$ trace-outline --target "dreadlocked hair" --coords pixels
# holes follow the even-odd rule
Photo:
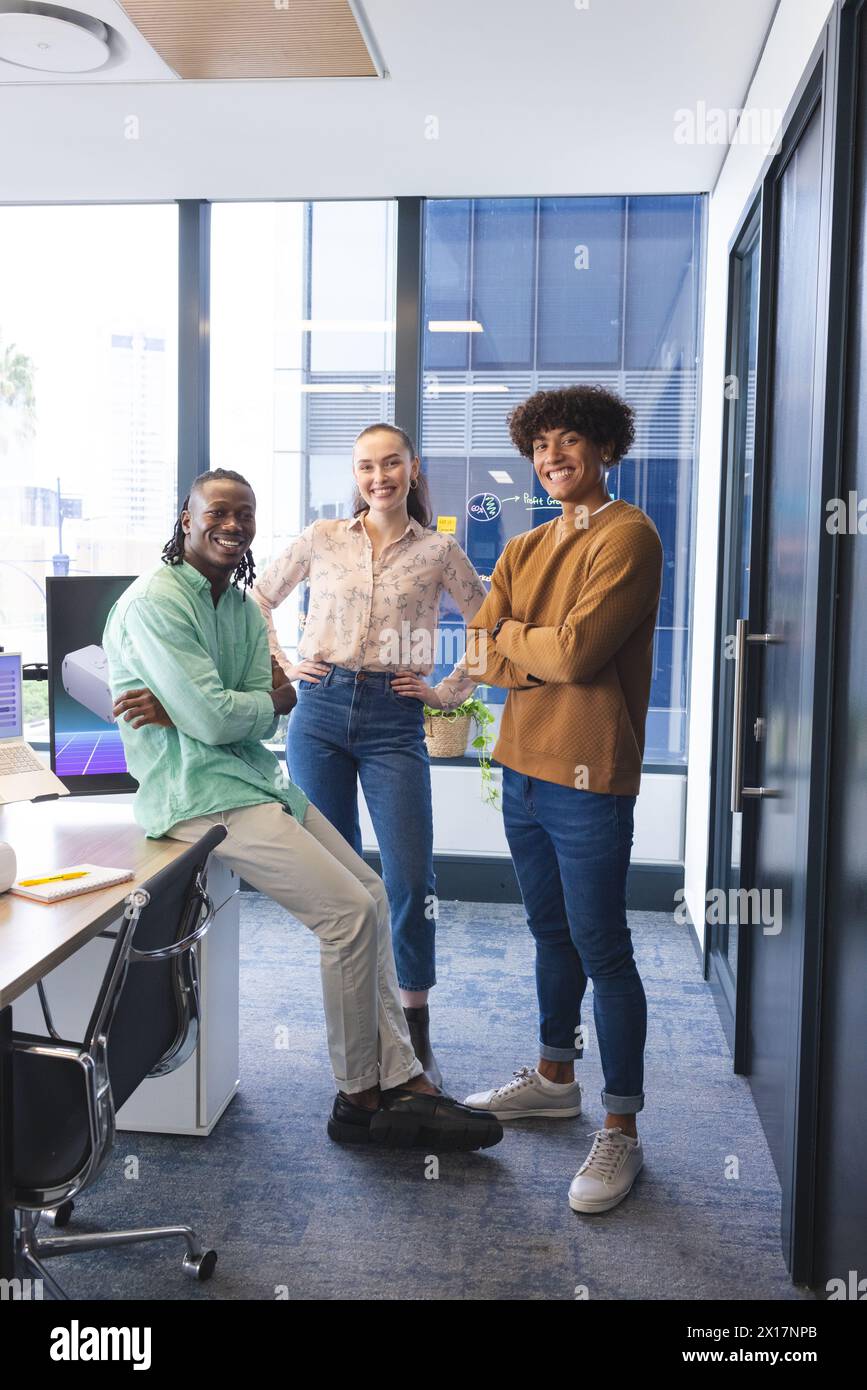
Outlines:
[[[185,535],[182,525],[182,512],[188,509],[192,495],[210,481],[229,480],[250,487],[248,482],[242,475],[232,470],[219,468],[201,474],[194,479],[189,492],[183,503],[171,537],[164,547],[161,556],[163,562],[170,565],[180,564],[184,559],[184,543]],[[248,548],[232,575],[231,584],[235,587],[242,587],[242,599],[246,602],[246,589],[251,587],[255,579],[255,570],[252,552]]]

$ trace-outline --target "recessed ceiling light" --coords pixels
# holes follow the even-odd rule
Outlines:
[[[57,7],[46,7],[46,13],[30,11],[0,11],[0,60],[28,70],[59,73],[76,73],[93,71],[103,66],[110,57],[109,30],[102,22],[74,11],[62,11]],[[69,17],[58,17],[64,13]]]
[[[395,325],[394,320],[332,319],[301,319],[289,323],[288,329],[301,332],[374,333],[394,333]]]
[[[444,320],[440,321],[432,320],[428,322],[428,331],[433,332],[449,332],[480,333],[484,331],[483,327],[478,321],[454,320]]]
[[[358,383],[312,383],[306,382],[299,385],[300,392],[308,393],[347,394],[347,393],[358,394],[363,393],[366,389],[365,385]]]
[[[509,389],[506,384],[485,383],[457,384],[430,382],[425,386],[425,393],[433,395],[442,394],[480,394],[507,393]]]
[[[295,390],[305,393],[346,394],[350,393],[354,394],[369,393],[387,394],[395,391],[393,385],[379,383],[375,384],[366,384],[350,382],[294,382],[290,381],[285,383],[283,389],[288,392]]]

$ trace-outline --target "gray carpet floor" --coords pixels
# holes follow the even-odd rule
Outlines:
[[[158,1243],[109,1253],[92,1252],[52,1261],[52,1271],[73,1298],[147,1299],[556,1300],[786,1300],[812,1297],[789,1281],[780,1250],[780,1188],[746,1081],[732,1073],[731,1059],[687,929],[663,914],[630,913],[636,953],[650,1004],[644,1111],[639,1119],[646,1164],[629,1198],[609,1214],[590,1216],[570,1212],[567,1188],[602,1118],[601,1077],[589,1007],[590,1041],[577,1071],[584,1090],[584,1114],[574,1121],[514,1121],[500,1145],[477,1155],[443,1155],[435,1178],[424,1154],[347,1149],[330,1142],[324,1128],[334,1091],[325,1046],[316,942],[284,910],[266,898],[245,893],[242,900],[241,1089],[208,1139],[120,1133],[109,1165],[95,1186],[78,1201],[70,1230],[188,1222],[220,1253],[216,1275],[205,1285],[189,1283],[180,1270],[181,1246]],[[508,1080],[513,1069],[536,1060],[532,945],[520,907],[442,902],[438,933],[438,985],[432,996],[433,1038],[448,1089],[457,1096]],[[125,1178],[125,1159],[139,1159],[138,1180]],[[281,1024],[289,1030],[290,1048],[274,1046]]]

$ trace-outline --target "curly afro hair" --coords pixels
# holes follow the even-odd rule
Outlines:
[[[601,448],[613,447],[609,466],[614,466],[627,454],[635,436],[633,410],[622,398],[597,385],[578,385],[557,389],[538,391],[517,407],[509,416],[507,421],[512,442],[523,456],[533,459],[533,442],[542,432],[553,429],[572,430]]]

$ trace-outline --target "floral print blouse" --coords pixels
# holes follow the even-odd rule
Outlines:
[[[320,520],[313,523],[259,576],[251,593],[265,616],[271,653],[286,671],[291,664],[277,638],[271,613],[302,581],[310,583],[309,607],[298,649],[300,659],[325,662],[357,670],[410,670],[426,678],[437,664],[457,661],[457,653],[443,650],[451,633],[438,627],[440,593],[445,588],[467,623],[475,616],[487,594],[481,580],[454,536],[429,531],[411,517],[402,537],[385,547],[376,559],[361,515],[353,519]],[[467,698],[476,683],[461,670],[454,670],[435,687],[445,709],[454,708]]]

